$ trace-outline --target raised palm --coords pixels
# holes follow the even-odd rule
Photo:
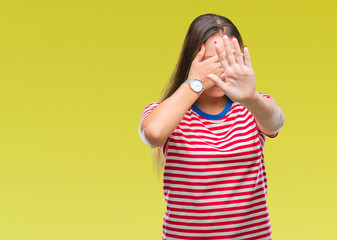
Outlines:
[[[206,76],[210,79],[225,92],[226,96],[230,98],[233,101],[246,105],[256,97],[256,84],[255,75],[251,63],[249,52],[246,46],[244,48],[244,53],[242,54],[239,44],[236,38],[232,38],[234,50],[230,45],[228,37],[225,33],[223,39],[223,49],[219,43],[214,43],[217,54],[221,62],[224,72],[220,77],[211,73]]]

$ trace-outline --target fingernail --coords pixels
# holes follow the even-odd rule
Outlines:
[[[236,38],[234,37],[236,36],[232,36],[232,39]]]
[[[218,42],[214,41],[214,45],[215,44]]]
[[[208,77],[208,74],[205,74],[206,77]]]
[[[228,34],[224,33],[223,32],[223,36],[226,36]]]
[[[246,44],[244,47],[247,48]]]

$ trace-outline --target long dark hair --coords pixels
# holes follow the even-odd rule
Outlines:
[[[242,53],[244,48],[243,42],[240,34],[238,30],[234,24],[226,17],[214,14],[205,14],[196,18],[191,24],[187,32],[179,58],[179,59],[172,74],[169,82],[165,90],[162,100],[163,101],[172,95],[180,86],[183,82],[187,79],[191,64],[201,47],[203,43],[205,43],[208,38],[217,33],[225,33],[229,36],[235,36],[239,43]],[[160,177],[165,165],[165,158],[160,148],[153,148],[153,166],[156,170],[159,178]]]
[[[226,17],[214,14],[205,14],[196,18],[191,24],[187,32],[182,48],[179,59],[169,81],[162,98],[162,101],[171,96],[180,86],[183,82],[187,79],[191,64],[201,47],[203,43],[205,43],[208,38],[217,33],[225,33],[229,36],[235,36],[239,43],[242,52],[243,52],[244,46],[241,36],[238,30],[234,24]]]

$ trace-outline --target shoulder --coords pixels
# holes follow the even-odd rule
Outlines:
[[[144,109],[141,115],[141,120],[142,120],[154,109],[162,102],[152,102],[148,104]]]
[[[276,102],[275,99],[268,94],[262,92],[258,92],[261,96],[270,100],[274,102]]]

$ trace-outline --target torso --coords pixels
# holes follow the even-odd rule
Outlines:
[[[167,206],[164,218],[163,229],[163,239],[186,239],[190,240],[197,239],[271,239],[271,229],[268,209],[266,201],[267,183],[263,153],[265,136],[259,132],[252,114],[248,110],[238,103],[232,103],[219,114],[214,116],[207,115],[195,106],[189,109],[182,120],[164,145],[163,150],[166,160],[164,172],[163,187],[164,195]]]

